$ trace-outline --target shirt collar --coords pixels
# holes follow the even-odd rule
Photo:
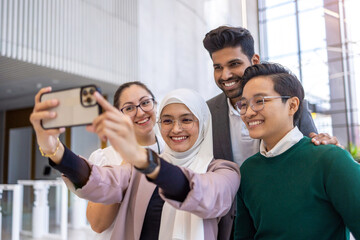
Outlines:
[[[229,115],[233,115],[240,116],[239,112],[235,109],[231,103],[230,99],[228,98],[227,97],[227,102],[229,109]]]
[[[260,152],[263,156],[268,157],[274,157],[279,155],[286,151],[298,142],[303,138],[303,135],[299,130],[297,126],[296,126],[282,138],[270,151],[266,151],[265,145],[262,139],[261,141],[260,148]]]

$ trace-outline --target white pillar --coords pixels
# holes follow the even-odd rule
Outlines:
[[[1,240],[2,231],[2,212],[1,203],[3,190],[8,191],[13,191],[12,218],[12,224],[11,239],[14,240],[19,240],[20,238],[21,215],[21,210],[20,206],[22,201],[21,196],[22,198],[21,190],[21,186],[13,184],[0,184],[0,240]]]
[[[46,215],[44,206],[44,202],[43,195],[44,197],[43,191],[44,187],[44,183],[40,181],[38,181],[33,184],[34,189],[34,202],[32,220],[32,237],[35,238],[41,238],[44,234],[44,225],[46,221],[44,219],[45,215]]]
[[[62,186],[63,185],[59,184],[55,186],[56,191],[55,198],[55,219],[56,225],[60,225],[61,224],[60,220],[61,216],[61,212],[62,194]]]
[[[68,223],[68,190],[64,182],[61,182],[61,222],[60,229],[61,239],[67,239]]]
[[[44,221],[43,232],[44,234],[48,234],[49,232],[49,206],[48,201],[49,185],[44,185],[42,192],[43,206],[42,206],[44,210]]]
[[[13,195],[13,199],[12,218],[12,240],[19,240],[20,236],[21,221],[22,215],[22,211],[21,213],[22,208],[20,207],[22,204],[22,199],[21,186],[17,185],[14,186]]]

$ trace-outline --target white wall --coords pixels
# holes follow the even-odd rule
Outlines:
[[[213,71],[211,59],[203,46],[202,41],[207,32],[221,25],[242,26],[242,1],[228,0],[199,0],[195,1],[167,0],[144,0],[139,3],[138,37],[139,41],[139,78],[151,88],[159,101],[169,91],[173,89],[183,87],[197,90],[206,100],[221,92],[215,84],[213,77]],[[247,16],[247,22],[257,41],[257,21],[253,22],[257,17],[255,1],[247,0],[248,3],[244,5],[250,9]]]

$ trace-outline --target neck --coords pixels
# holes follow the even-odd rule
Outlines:
[[[137,141],[140,146],[149,146],[155,143],[156,143],[155,132],[153,130],[148,134],[146,135],[136,136]]]
[[[267,152],[268,151],[269,151],[275,147],[277,143],[285,137],[294,127],[293,126],[290,128],[286,128],[286,129],[282,134],[277,137],[271,136],[268,138],[267,139],[263,138],[264,144]]]

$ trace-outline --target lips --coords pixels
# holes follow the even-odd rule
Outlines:
[[[188,136],[174,136],[170,137],[174,142],[181,142],[189,138]]]
[[[236,84],[236,82],[234,81],[230,82],[225,82],[222,84],[226,87],[230,87]]]
[[[150,119],[150,117],[148,117],[146,118],[135,122],[136,124],[143,125],[147,123]]]
[[[240,78],[230,78],[232,79],[222,80],[219,81],[222,86],[227,90],[230,90],[234,88],[237,88],[236,84],[240,82]]]
[[[262,120],[256,120],[254,121],[248,122],[248,125],[251,129],[251,127],[255,127],[262,124],[264,121]]]

